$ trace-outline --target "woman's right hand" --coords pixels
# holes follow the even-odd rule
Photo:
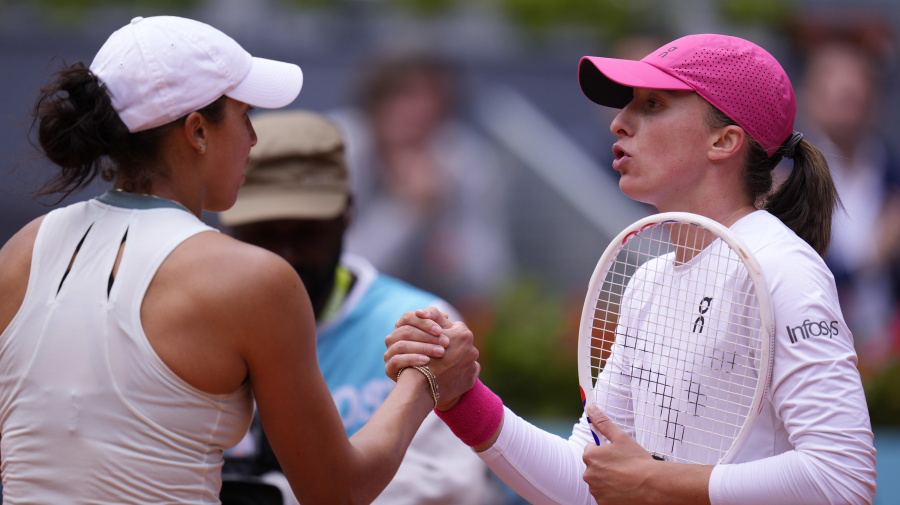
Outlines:
[[[385,338],[387,350],[384,356],[386,374],[396,381],[398,371],[411,366],[427,366],[435,376],[440,396],[437,403],[438,410],[448,410],[458,402],[459,397],[474,385],[480,372],[480,364],[476,361],[480,353],[473,345],[474,335],[463,322],[451,322],[447,316],[434,307],[428,308],[406,313],[395,323],[395,330]]]

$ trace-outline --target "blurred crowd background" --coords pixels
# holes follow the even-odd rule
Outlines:
[[[295,62],[304,70],[305,86],[294,106],[333,116],[346,134],[355,212],[346,247],[369,258],[378,268],[446,298],[460,310],[479,341],[484,380],[521,416],[566,434],[581,411],[577,390],[575,347],[584,291],[595,264],[609,240],[623,226],[653,211],[620,195],[611,162],[611,112],[589,102],[579,90],[575,70],[582,55],[610,55],[638,59],[668,41],[688,33],[714,32],[742,36],[767,48],[786,67],[799,98],[797,127],[827,154],[845,209],[834,222],[833,244],[827,260],[837,280],[845,316],[855,336],[879,453],[879,503],[900,503],[884,477],[900,470],[900,124],[900,81],[897,74],[900,3],[895,0],[283,0],[0,0],[0,243],[33,218],[58,205],[96,196],[103,184],[61,202],[31,198],[50,170],[29,141],[30,112],[37,90],[64,62],[89,61],[108,35],[137,15],[177,14],[207,22],[228,33],[254,55]],[[216,214],[203,216],[214,225]]]

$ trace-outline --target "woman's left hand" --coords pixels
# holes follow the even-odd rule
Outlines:
[[[592,442],[584,449],[583,460],[587,467],[582,477],[588,485],[591,494],[599,505],[623,503],[636,504],[656,503],[706,505],[710,503],[708,491],[712,465],[691,464],[657,461],[644,448],[617,426],[596,406],[592,404],[587,407],[587,412],[595,432],[610,442],[597,446]]]
[[[610,503],[640,503],[639,497],[645,480],[649,475],[655,462],[650,454],[625,432],[618,427],[592,403],[587,409],[594,431],[609,441],[598,446],[592,442],[584,449],[583,460],[587,467],[582,477],[589,486],[590,492],[599,504]]]

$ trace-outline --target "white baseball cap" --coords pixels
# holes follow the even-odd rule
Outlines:
[[[259,108],[279,108],[290,104],[299,94],[303,80],[302,71],[297,65],[254,57],[227,35],[207,24],[186,18],[170,16],[138,17],[112,34],[96,54],[90,68],[110,93],[113,106],[130,132],[137,132],[161,126],[208,105],[223,95]]]

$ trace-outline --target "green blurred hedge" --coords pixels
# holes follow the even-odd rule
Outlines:
[[[873,426],[887,426],[896,427],[900,426],[900,360],[896,359],[881,368],[875,374],[871,374],[863,381],[871,420]]]
[[[583,294],[568,296],[550,293],[537,279],[524,279],[506,287],[495,302],[489,307],[482,306],[482,313],[468,325],[475,331],[482,367],[481,380],[498,394],[511,409],[524,418],[561,418],[576,419],[582,411],[577,376],[577,330],[583,299]]]

